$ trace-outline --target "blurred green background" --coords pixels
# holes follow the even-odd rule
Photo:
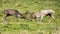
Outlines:
[[[60,34],[59,31],[60,33],[60,28],[59,30],[60,26],[60,0],[0,0],[0,34]],[[3,9],[16,9],[22,13],[25,13],[27,10],[31,10],[36,13],[37,12],[40,10],[49,9],[51,9],[55,11],[55,20],[57,21],[53,22],[49,21],[51,20],[50,17],[46,16],[48,17],[43,18],[43,21],[45,22],[36,22],[34,19],[31,23],[31,21],[19,18],[19,21],[21,22],[16,22],[15,20],[17,19],[14,19],[14,16],[10,16],[7,18],[7,22],[2,22],[2,18],[4,14],[5,13],[1,13],[5,10]]]

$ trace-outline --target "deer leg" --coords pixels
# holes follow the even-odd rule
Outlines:
[[[43,16],[40,17],[40,22],[42,22]]]
[[[54,20],[55,21],[54,15],[52,14],[48,15],[53,19],[50,21]]]
[[[15,15],[16,20],[18,23],[19,19],[18,21],[18,15]]]
[[[6,13],[4,17],[3,15],[3,20],[5,21],[8,16]]]
[[[37,17],[34,17],[35,21],[37,21]]]
[[[37,21],[41,22],[43,18],[44,17],[37,17]]]
[[[54,15],[51,15],[51,18],[55,21]]]

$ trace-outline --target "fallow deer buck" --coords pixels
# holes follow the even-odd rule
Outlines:
[[[35,12],[30,11],[28,11],[27,10],[26,15],[27,13],[32,15],[30,15],[30,20],[34,19],[41,22],[43,18],[43,17],[48,16],[50,16],[55,22],[55,16],[54,18],[55,11],[50,9],[48,10],[42,10],[38,12],[35,14],[33,13]]]
[[[55,11],[50,9],[48,10],[42,10],[38,12],[35,16],[37,17],[35,18],[39,18],[40,23],[41,22],[43,18],[43,17],[48,16],[50,16],[55,22],[55,16],[54,18]]]
[[[19,10],[13,9],[5,9],[4,12],[4,16],[3,17],[5,21],[7,17],[10,16],[15,16],[17,19],[18,17],[26,19],[26,16],[18,11]]]

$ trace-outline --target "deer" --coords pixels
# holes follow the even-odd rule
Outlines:
[[[26,11],[25,15],[26,14],[28,14],[26,13],[30,14],[30,20],[35,19],[37,21],[38,21],[42,22],[43,20],[42,19],[47,16],[50,16],[55,22],[55,16],[54,18],[55,12],[55,11],[51,9],[47,9],[49,10],[42,10],[35,13],[31,11]]]
[[[4,10],[3,14],[4,12],[3,18],[5,21],[7,17],[10,16],[15,16],[17,19],[18,17],[26,19],[26,16],[17,10],[15,9],[4,9]]]
[[[37,17],[35,18],[38,18],[40,22],[41,22],[44,17],[49,16],[53,19],[52,20],[56,21],[55,20],[55,16],[54,18],[55,12],[55,11],[51,9],[47,9],[49,10],[42,10],[38,12],[35,16]]]

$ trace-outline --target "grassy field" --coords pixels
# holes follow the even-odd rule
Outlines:
[[[0,0],[0,34],[60,34],[60,0]],[[22,13],[24,13],[28,10],[31,10],[36,13],[37,12],[40,10],[49,9],[53,9],[55,12],[55,22],[51,22],[50,20],[51,20],[49,16],[48,18],[48,16],[43,19],[43,22],[36,22],[35,20],[31,21],[20,18],[19,17],[19,22],[16,22],[16,19],[14,19],[14,16],[10,16],[7,18],[7,22],[3,22],[2,19],[2,18],[4,14],[2,13],[4,9],[16,9]]]

